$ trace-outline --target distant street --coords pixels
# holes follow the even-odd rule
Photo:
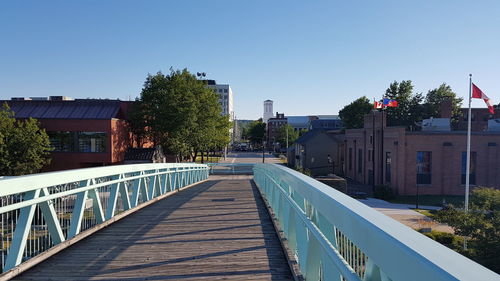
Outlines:
[[[262,152],[229,152],[227,156],[226,160],[221,160],[220,163],[262,163]],[[267,153],[264,154],[265,163],[281,163],[280,159],[275,157],[271,154]]]

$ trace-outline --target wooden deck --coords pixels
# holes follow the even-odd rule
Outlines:
[[[265,206],[256,188],[250,178],[229,178],[219,177],[180,192],[143,209],[121,220],[85,239],[18,276],[14,280],[293,280],[289,267]]]

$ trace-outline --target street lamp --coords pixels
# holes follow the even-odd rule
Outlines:
[[[334,166],[334,162],[331,156],[329,155],[331,154],[328,154],[327,159],[328,159],[328,163],[332,165],[332,174],[335,174]]]
[[[201,79],[205,77],[206,77],[206,73],[204,72],[197,72],[196,75],[199,79]],[[204,163],[204,152],[202,149],[201,154],[201,163]],[[209,161],[208,159],[209,151],[207,154],[207,161]]]

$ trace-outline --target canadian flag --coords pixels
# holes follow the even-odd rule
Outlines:
[[[487,105],[490,113],[493,114],[494,114],[494,108],[491,103],[490,99],[473,83],[472,84],[472,98],[483,99]]]

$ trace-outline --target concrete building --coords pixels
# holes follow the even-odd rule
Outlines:
[[[464,195],[466,148],[466,131],[435,130],[421,131],[406,131],[404,127],[387,127],[384,113],[378,112],[365,115],[364,128],[360,129],[347,129],[345,135],[345,155],[346,163],[345,172],[346,176],[360,183],[390,186],[397,194],[406,195],[415,195],[418,189],[418,194],[439,194]],[[476,131],[472,133],[471,152],[471,186],[483,186],[500,188],[500,177],[497,171],[500,164],[500,132]]]
[[[263,104],[264,108],[263,115],[263,122],[267,124],[268,120],[273,117],[273,101],[271,100],[265,100]]]
[[[138,146],[130,129],[128,118],[128,111],[133,102],[127,102],[116,100],[85,99],[49,98],[41,99],[17,99],[5,101],[0,101],[0,103],[6,102],[14,113],[16,119],[36,118],[49,135],[51,146],[55,149],[50,153],[51,163],[42,170],[51,171],[118,164],[123,162],[125,154],[128,148]],[[147,141],[145,147],[152,146]]]
[[[305,131],[309,130],[311,123],[313,120],[317,120],[319,118],[316,116],[286,116],[288,120],[288,124],[293,127],[295,131],[301,131],[301,130]]]
[[[323,130],[338,130],[342,129],[343,125],[342,121],[341,120],[338,115],[317,115],[318,119],[310,121],[310,130],[320,129]]]
[[[217,84],[215,80],[204,80],[207,82],[207,86],[212,89],[214,90],[214,92],[218,94],[219,98],[219,102],[221,105],[222,111],[222,115],[228,115],[231,121],[235,120],[234,119],[233,95],[230,85],[226,84]]]

